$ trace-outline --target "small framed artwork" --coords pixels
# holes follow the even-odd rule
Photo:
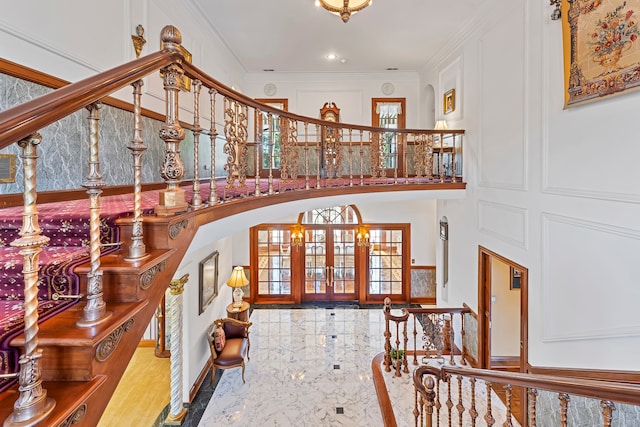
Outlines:
[[[448,114],[454,111],[455,111],[455,89],[451,89],[444,93],[443,108],[443,112],[444,114]]]
[[[200,262],[199,289],[199,314],[203,313],[207,307],[217,295],[218,291],[218,264],[219,252],[215,251]]]
[[[510,288],[511,290],[520,289],[521,287],[521,271],[511,266],[510,270],[511,281],[510,282]]]

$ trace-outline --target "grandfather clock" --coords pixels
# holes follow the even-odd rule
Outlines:
[[[321,151],[320,155],[321,177],[326,178],[337,178],[340,167],[340,129],[327,126],[323,126],[321,130]],[[320,116],[321,120],[338,123],[340,120],[340,109],[332,102],[327,102],[320,110]]]

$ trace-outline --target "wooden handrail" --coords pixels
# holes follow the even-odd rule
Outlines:
[[[601,400],[605,400],[634,405],[640,405],[640,386],[624,383],[557,376],[506,372],[475,368],[466,368],[454,366],[445,366],[439,367],[427,365],[422,365],[415,369],[413,376],[414,386],[419,393],[426,397],[428,392],[421,379],[425,375],[433,375],[445,381],[448,375],[459,375],[488,381],[549,391],[566,393]]]
[[[456,314],[464,314],[471,313],[470,309],[466,307],[457,307],[455,308],[402,308],[401,310],[409,314],[451,314],[449,313]]]
[[[179,51],[166,49],[148,55],[99,74],[71,84],[7,110],[0,112],[0,149],[4,148],[17,141],[65,117],[86,106],[98,101],[118,90],[170,64],[184,59]]]

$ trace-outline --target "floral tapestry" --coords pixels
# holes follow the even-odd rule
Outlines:
[[[640,49],[638,20],[640,19],[640,0],[563,0],[562,6],[565,74],[565,108],[579,103],[596,100],[609,95],[619,94],[626,90],[640,87]]]

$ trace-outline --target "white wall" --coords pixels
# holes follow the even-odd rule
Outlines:
[[[640,293],[632,268],[640,250],[640,169],[633,164],[640,155],[637,133],[636,107],[640,93],[631,93],[564,110],[563,104],[562,34],[560,22],[548,19],[552,9],[545,3],[519,0],[502,5],[502,9],[488,10],[481,24],[472,28],[461,46],[451,46],[450,55],[428,65],[421,74],[421,87],[431,84],[437,89],[443,71],[457,61],[461,64],[464,87],[461,101],[461,118],[453,123],[466,130],[464,145],[464,176],[468,186],[467,199],[438,202],[437,215],[449,218],[450,284],[447,295],[439,285],[440,303],[458,306],[464,301],[477,310],[478,245],[481,245],[529,268],[529,361],[531,365],[630,370],[638,368],[627,356],[640,349],[640,321],[634,312]]]

